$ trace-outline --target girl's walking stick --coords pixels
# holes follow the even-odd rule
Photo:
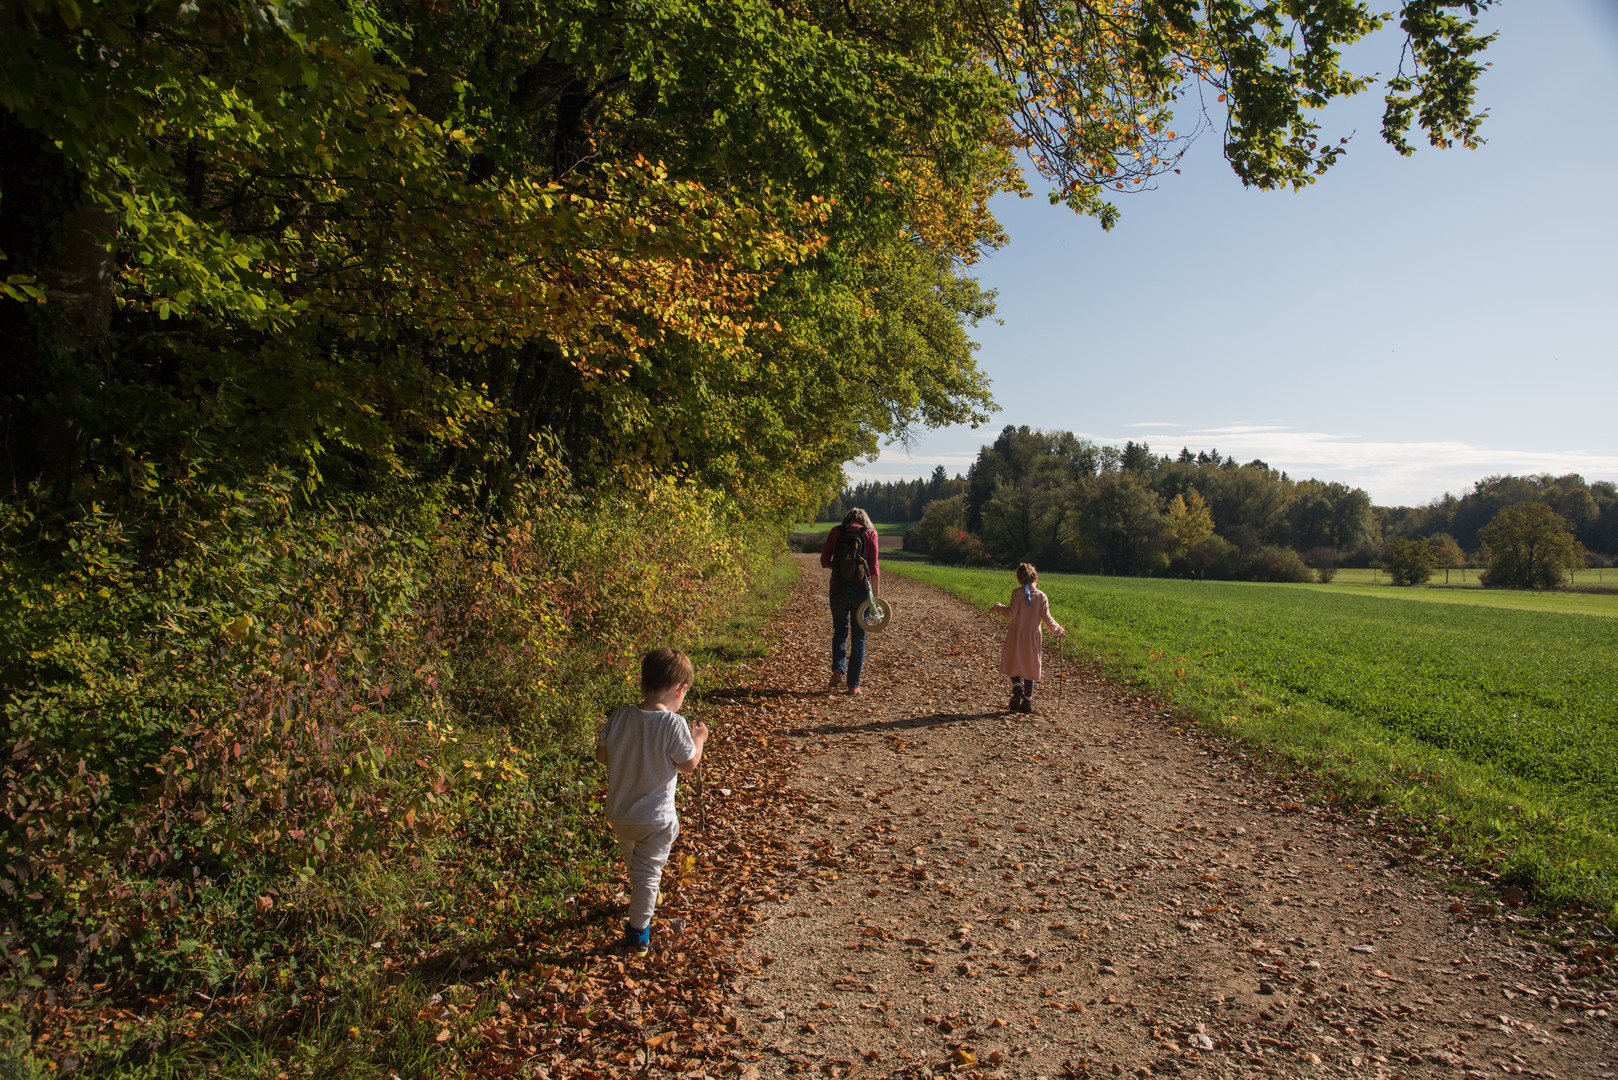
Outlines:
[[[1059,657],[1061,661],[1058,673],[1058,712],[1061,712],[1066,680],[1068,676],[1065,661],[1065,635],[1058,635]]]

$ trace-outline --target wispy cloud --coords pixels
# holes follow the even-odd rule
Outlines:
[[[1202,437],[1220,437],[1228,435],[1247,435],[1289,431],[1291,426],[1279,423],[1258,424],[1254,423],[1244,423],[1197,429],[1188,429],[1187,434]]]

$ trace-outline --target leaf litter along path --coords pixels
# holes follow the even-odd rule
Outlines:
[[[932,588],[889,574],[883,587],[896,612],[890,630],[869,640],[862,696],[828,692],[829,621],[823,571],[807,556],[802,581],[778,615],[776,654],[755,667],[759,683],[710,695],[725,745],[768,739],[775,752],[748,755],[758,772],[708,781],[708,808],[738,839],[696,838],[704,878],[724,879],[727,858],[746,862],[751,928],[741,944],[727,1026],[753,1048],[720,1070],[750,1075],[919,1076],[949,1071],[1020,1077],[1163,1075],[1599,1077],[1618,1075],[1618,1029],[1606,1012],[1612,995],[1568,974],[1566,959],[1507,932],[1417,872],[1389,864],[1389,850],[1338,815],[1301,806],[1215,741],[1181,729],[1151,701],[1050,658],[1032,717],[1004,713],[1007,684],[996,671],[1004,624]]]

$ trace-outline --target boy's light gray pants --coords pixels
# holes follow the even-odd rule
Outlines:
[[[665,823],[611,823],[626,865],[630,887],[629,924],[637,930],[648,927],[656,905],[660,879],[672,846],[679,833],[679,825],[677,821]]]

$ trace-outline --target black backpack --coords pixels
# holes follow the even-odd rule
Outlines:
[[[865,581],[868,571],[864,555],[864,526],[849,526],[845,525],[835,545],[832,560],[833,579],[837,581],[852,582]]]

